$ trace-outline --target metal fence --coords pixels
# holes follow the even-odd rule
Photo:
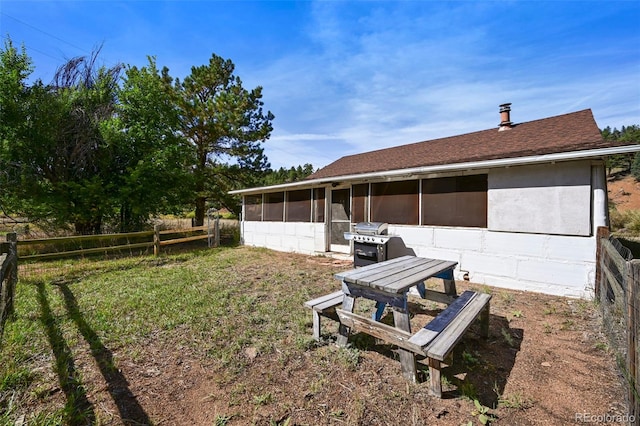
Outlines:
[[[604,327],[611,347],[614,351],[627,388],[627,395],[629,411],[629,419],[633,419],[631,424],[638,424],[638,418],[640,414],[640,374],[639,363],[640,343],[638,339],[638,329],[640,325],[640,259],[634,259],[631,250],[613,236],[607,236],[606,232],[600,232],[598,248],[598,262],[599,272],[595,290],[602,314]]]

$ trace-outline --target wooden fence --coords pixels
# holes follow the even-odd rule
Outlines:
[[[612,236],[607,237],[601,234],[599,239],[598,250],[598,262],[599,272],[595,290],[602,312],[604,325],[612,348],[615,352],[620,367],[626,382],[629,413],[629,419],[633,419],[630,423],[635,424],[640,415],[640,373],[639,362],[640,342],[638,338],[638,330],[640,326],[640,259],[634,259],[631,251]]]
[[[0,243],[0,336],[0,342],[1,342],[5,324],[8,318],[14,314],[14,298],[15,290],[18,278],[18,265],[16,237],[15,233],[7,234],[7,242]]]
[[[141,250],[149,250],[153,247],[153,254],[158,255],[162,247],[170,245],[190,242],[207,239],[209,247],[219,246],[221,233],[219,220],[215,220],[205,226],[180,229],[162,230],[156,225],[153,231],[147,231],[127,233],[77,236],[21,240],[17,241],[19,257],[21,261],[58,259],[62,258],[84,256],[96,254],[105,254],[111,252]]]

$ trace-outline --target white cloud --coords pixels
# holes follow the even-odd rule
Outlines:
[[[272,169],[277,169],[281,167],[287,168],[308,163],[312,164],[316,168],[323,167],[338,158],[336,147],[344,144],[344,140],[337,135],[321,134],[280,134],[276,130],[271,138],[264,144],[265,152],[270,161]]]
[[[99,28],[113,28],[113,32],[92,35],[89,26],[67,26],[68,35],[48,30],[78,43],[106,41],[105,50],[109,59],[145,65],[147,54],[157,54],[159,66],[168,65],[173,76],[182,77],[192,66],[207,62],[212,52],[233,60],[246,88],[263,86],[265,108],[275,113],[273,136],[264,146],[273,167],[289,167],[309,163],[319,168],[342,156],[385,147],[492,128],[499,124],[498,104],[513,102],[512,118],[519,123],[591,107],[599,127],[640,124],[640,32],[636,24],[640,9],[636,2],[589,2],[589,9],[579,2],[315,2],[298,4],[239,3],[238,9],[254,9],[233,25],[221,17],[233,13],[231,3],[189,3],[189,8],[174,3],[118,2],[115,9],[105,2],[98,17],[104,21]],[[264,26],[274,33],[278,28],[270,23],[291,20],[286,39],[275,34],[264,34],[274,46],[254,39],[258,31],[246,36],[246,29]],[[90,10],[78,2],[66,2],[54,21],[56,25],[74,10],[85,9],[81,14],[69,18],[81,23]],[[271,16],[282,8],[296,10],[289,15]],[[8,11],[16,14],[20,7],[16,2]]]
[[[510,27],[504,27],[502,21],[493,22],[489,11],[482,7],[468,11],[469,7],[436,5],[429,14],[412,13],[415,3],[402,4],[374,3],[371,8],[361,7],[355,21],[353,9],[345,12],[345,4],[322,2],[314,5],[312,25],[307,26],[313,46],[282,57],[263,74],[277,94],[277,107],[283,112],[277,116],[275,124],[282,134],[289,133],[286,150],[296,150],[295,164],[306,162],[323,165],[321,160],[380,148],[492,128],[499,123],[498,105],[505,102],[513,102],[513,119],[522,122],[592,107],[599,125],[621,126],[638,120],[638,101],[640,94],[638,79],[638,58],[631,55],[631,65],[616,67],[606,63],[612,54],[607,48],[575,37],[564,45],[552,37],[556,34],[567,34],[572,28],[544,28],[545,36],[518,33],[527,31],[525,18],[520,18]],[[317,135],[332,134],[330,152],[318,157],[314,149],[305,150],[307,133]],[[530,27],[541,27],[533,18]]]

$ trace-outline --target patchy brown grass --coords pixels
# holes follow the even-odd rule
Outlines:
[[[348,262],[241,247],[172,256],[82,264],[76,272],[24,281],[19,284],[18,316],[5,333],[0,363],[0,405],[2,425],[24,420],[30,424],[95,424],[300,425],[442,425],[479,424],[473,400],[477,399],[501,425],[575,425],[577,413],[624,414],[623,395],[613,359],[602,336],[596,307],[591,302],[459,283],[459,291],[469,288],[493,293],[489,340],[480,339],[474,327],[456,348],[453,366],[445,369],[445,398],[429,397],[426,368],[421,369],[421,383],[411,385],[402,379],[395,349],[360,333],[352,336],[350,348],[338,348],[333,344],[336,325],[326,322],[324,340],[320,345],[311,340],[311,313],[301,305],[306,300],[340,288],[332,274],[351,267]],[[439,312],[442,306],[411,297],[412,325],[416,330]]]

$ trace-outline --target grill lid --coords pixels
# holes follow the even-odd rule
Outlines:
[[[388,228],[388,223],[376,222],[360,222],[355,225],[354,230],[355,234],[366,235],[386,235]]]

